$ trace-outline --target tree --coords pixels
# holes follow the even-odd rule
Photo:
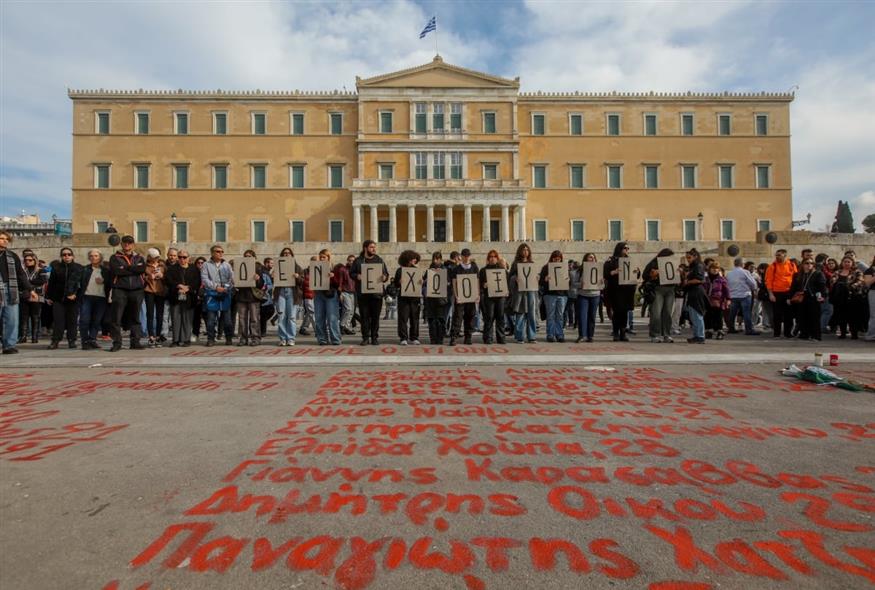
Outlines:
[[[875,213],[867,215],[863,220],[862,224],[864,227],[866,233],[875,233]]]
[[[853,219],[848,202],[844,202],[839,199],[835,220],[832,227],[832,233],[854,233]]]

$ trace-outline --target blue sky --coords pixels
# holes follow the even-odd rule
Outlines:
[[[509,77],[520,76],[523,90],[638,90],[783,91],[799,86],[791,111],[794,218],[813,214],[813,230],[831,223],[837,199],[850,200],[856,223],[875,208],[875,2],[420,2],[42,2],[0,1],[0,216],[25,210],[45,216],[71,214],[71,107],[65,88],[242,89],[354,89],[356,74],[364,77],[426,63],[433,57],[434,39],[419,40],[418,34],[431,14],[437,14],[439,51],[449,63]]]

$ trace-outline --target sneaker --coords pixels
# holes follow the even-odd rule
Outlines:
[[[363,338],[360,344],[361,346],[365,346],[369,345],[370,341],[368,338]]]
[[[401,346],[406,346],[408,345],[408,341],[406,340],[401,340],[400,343]]]
[[[762,334],[760,331],[754,331],[756,330],[749,332],[745,332],[745,335],[752,336],[758,336]]]
[[[449,346],[455,346],[456,344],[456,339],[454,338],[450,338],[449,342]]]
[[[109,352],[116,352],[120,351],[122,347],[120,343],[113,343],[112,347],[109,350]]]
[[[666,343],[672,343],[675,341],[670,336],[666,336],[663,338],[663,342]]]
[[[552,336],[548,336],[546,340],[549,343],[554,343],[555,341],[554,337]]]
[[[692,337],[687,339],[687,342],[693,344],[704,344],[705,342],[705,338],[700,338]]]
[[[587,338],[586,339],[586,343],[591,343],[593,342],[593,338],[589,337]]]
[[[285,344],[288,346],[293,346],[295,345],[295,341],[294,340],[290,340]]]
[[[632,335],[636,335],[636,332],[632,329],[628,329],[627,331],[626,329],[626,334]]]
[[[657,337],[651,337],[650,340],[651,343],[662,343],[663,340],[661,338]]]
[[[135,342],[130,345],[130,349],[133,350],[143,350],[147,347],[145,347],[141,344],[139,342]]]
[[[54,342],[54,341],[48,345],[48,349],[50,350],[54,350],[58,348],[58,342]]]
[[[410,341],[410,344],[413,345],[421,345],[421,342],[417,339],[413,339],[415,340]]]
[[[377,338],[372,338],[371,341],[371,345],[378,346],[379,344],[379,342]]]
[[[724,338],[724,334],[721,332],[717,332],[715,336],[715,339],[718,340],[723,340]]]
[[[215,341],[213,340],[207,340],[206,344],[204,345],[207,347],[212,347],[215,345]]]
[[[18,349],[14,347],[9,347],[11,348],[5,348],[2,350],[2,354],[15,354],[19,353]]]

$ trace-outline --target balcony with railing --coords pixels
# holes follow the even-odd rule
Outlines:
[[[510,190],[518,190],[525,187],[521,179],[353,179],[352,190],[359,190],[376,189],[380,190],[393,189],[403,190],[418,189],[427,189],[482,190],[486,189],[497,190],[505,189]]]

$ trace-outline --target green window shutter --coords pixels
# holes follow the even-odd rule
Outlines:
[[[427,133],[427,115],[423,113],[417,113],[415,116],[415,133]]]
[[[617,241],[622,240],[622,222],[619,220],[609,220],[609,239],[613,241]]]
[[[227,134],[227,115],[223,113],[216,113],[215,116],[215,134],[219,135],[223,135]]]
[[[343,222],[339,220],[331,220],[330,223],[330,234],[329,238],[331,242],[343,242]]]
[[[222,221],[215,221],[214,224],[215,242],[227,242],[227,226],[226,222]]]
[[[620,120],[619,115],[608,115],[607,135],[615,136],[620,135]]]
[[[484,132],[488,134],[492,134],[496,133],[496,113],[484,113]]]
[[[184,189],[188,188],[188,166],[177,166],[175,169],[176,177],[176,181],[175,188],[180,189]]]
[[[658,166],[645,166],[645,188],[658,188]]]
[[[462,165],[451,165],[450,170],[451,168],[451,178],[457,180],[462,178]]]
[[[381,133],[392,133],[393,129],[392,112],[384,112],[380,114],[380,129]]]
[[[253,114],[253,134],[258,135],[264,135],[266,132],[266,115],[259,113]]]
[[[769,166],[757,166],[757,188],[765,189],[769,188]]]
[[[456,131],[461,131],[462,125],[462,117],[461,113],[452,113],[450,119],[450,124],[451,130]]]
[[[147,189],[149,186],[149,167],[144,165],[138,165],[136,168],[137,188],[142,189]]]
[[[582,135],[582,115],[572,115],[570,121],[571,121],[570,130],[571,135]]]
[[[105,189],[109,188],[109,178],[110,166],[97,166],[97,188]]]
[[[683,174],[683,188],[695,188],[695,166],[683,166],[682,170]]]
[[[547,241],[547,225],[546,221],[542,220],[536,220],[535,223],[535,241]]]
[[[304,221],[293,220],[291,226],[292,224],[292,234],[291,238],[293,242],[301,242],[305,241],[304,232]]]
[[[497,179],[497,165],[493,164],[485,164],[484,167],[484,179],[489,180],[493,180]]]
[[[584,221],[572,221],[572,240],[577,241],[584,241]]]
[[[583,166],[571,166],[571,188],[583,188]]]
[[[188,241],[188,233],[187,235],[188,226],[187,222],[179,222],[179,220],[176,224],[176,234],[177,242],[181,242],[183,243]]]
[[[659,240],[659,222],[655,220],[647,220],[647,240],[652,241]]]
[[[295,135],[304,135],[304,113],[296,113],[292,115],[292,133]]]
[[[768,135],[768,117],[765,115],[756,115],[756,134],[762,136]]]
[[[435,113],[433,116],[433,131],[439,133],[444,130],[444,114],[440,113]]]
[[[733,188],[732,175],[732,166],[720,166],[720,188]]]
[[[609,188],[616,189],[621,188],[621,166],[609,166]]]
[[[110,133],[110,124],[109,113],[98,113],[98,133],[104,135]]]
[[[297,165],[291,167],[291,184],[292,188],[304,188],[304,166]]]
[[[696,233],[697,222],[694,220],[684,220],[684,235],[683,237],[685,241],[695,241],[697,238]]]
[[[533,169],[533,180],[534,188],[546,188],[546,167],[542,166],[535,166]]]
[[[227,166],[214,166],[215,186],[216,189],[227,189]]]
[[[148,223],[144,221],[136,221],[136,233],[135,240],[138,242],[148,242]]]
[[[657,134],[656,129],[656,115],[645,115],[645,135],[651,136],[655,136]]]
[[[721,222],[722,236],[722,240],[734,240],[734,223],[730,220],[724,220]]]
[[[180,135],[184,135],[188,134],[188,115],[184,113],[176,113],[176,132]]]
[[[253,166],[252,172],[253,176],[253,188],[266,188],[266,166]]]
[[[686,115],[682,115],[682,134],[685,136],[692,136],[694,133],[694,123],[693,116],[689,114],[684,114]]]
[[[343,166],[330,166],[330,188],[342,188],[343,184]]]
[[[266,233],[265,228],[265,221],[254,221],[253,224],[253,242],[264,242]]]
[[[533,129],[532,131],[533,135],[545,135],[545,119],[544,115],[533,115]]]
[[[342,115],[338,113],[333,113],[330,120],[331,134],[334,135],[342,135]]]
[[[731,120],[729,115],[720,115],[718,120],[719,122],[719,134],[725,136],[731,135]]]
[[[149,115],[146,113],[137,113],[137,134],[149,134]]]

